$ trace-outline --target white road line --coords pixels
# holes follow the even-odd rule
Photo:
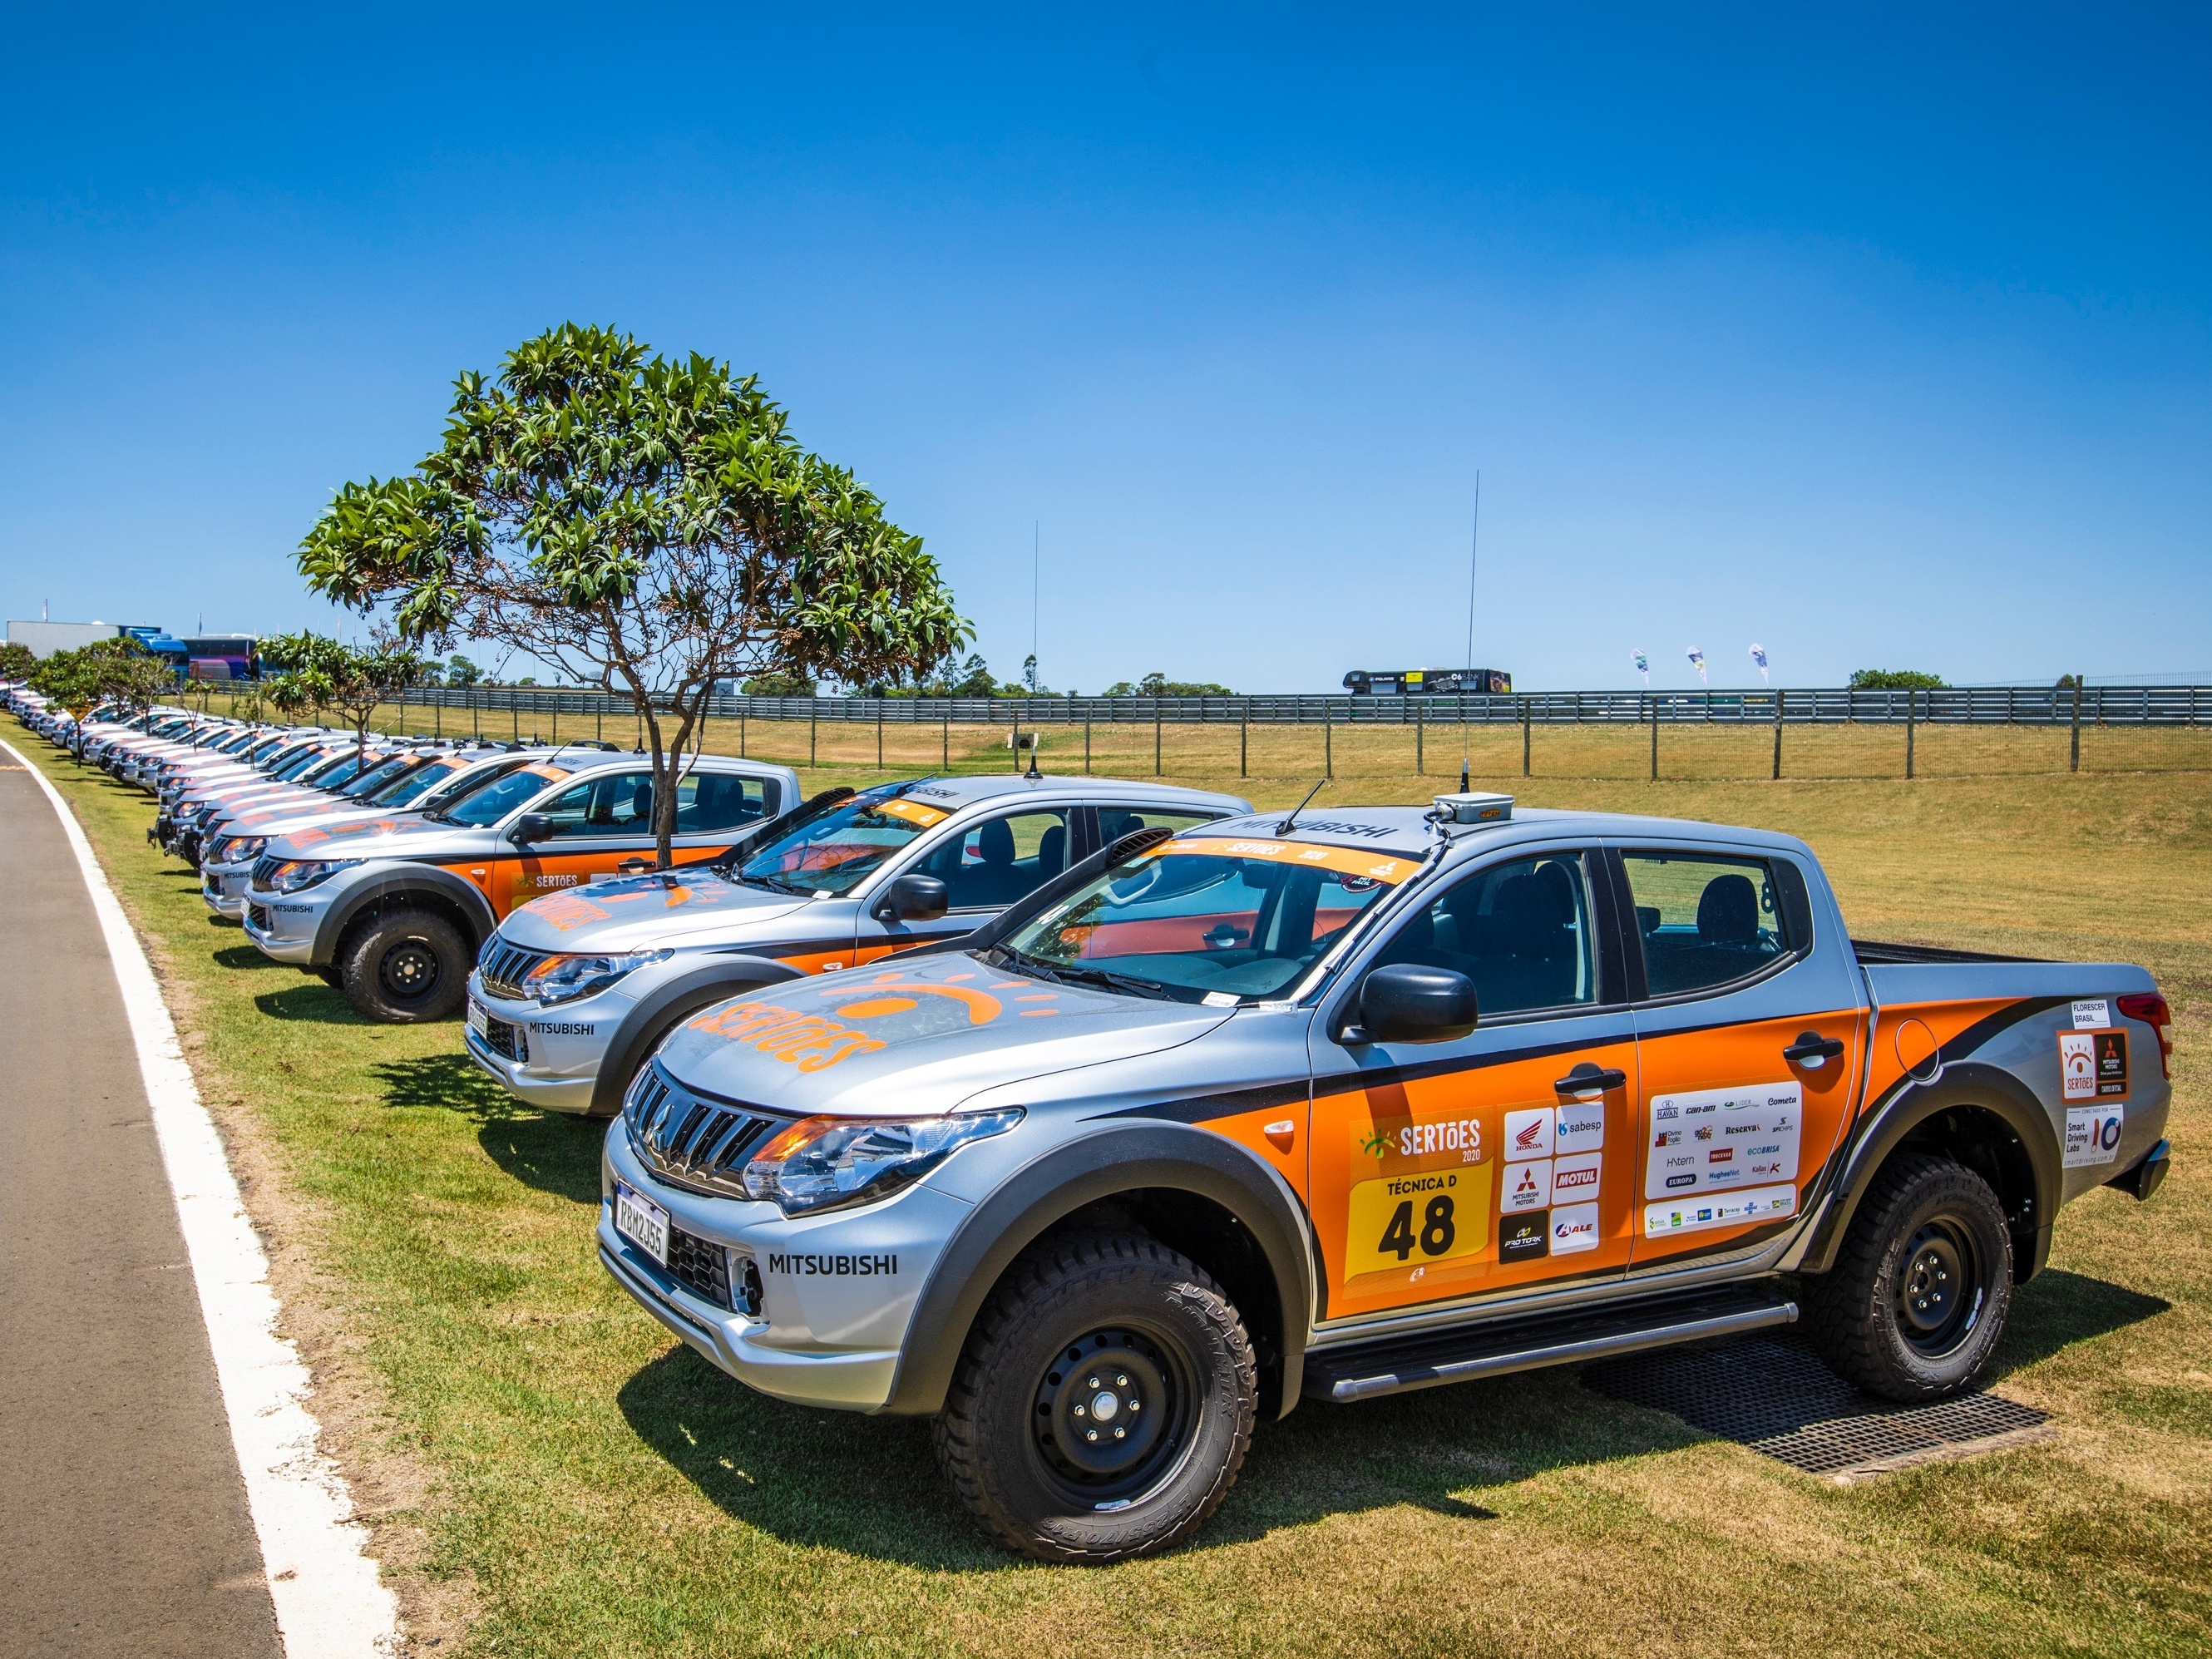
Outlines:
[[[194,1276],[236,1452],[288,1659],[366,1659],[399,1652],[397,1600],[382,1584],[343,1476],[317,1444],[318,1425],[307,1407],[312,1380],[291,1341],[277,1334],[278,1303],[268,1282],[268,1261],[246,1212],[216,1127],[201,1101],[149,962],[69,805],[40,770],[6,742],[0,747],[25,766],[54,806],[81,869],[113,964]]]

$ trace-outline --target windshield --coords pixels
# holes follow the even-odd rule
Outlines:
[[[372,804],[382,806],[404,806],[417,801],[463,768],[466,763],[456,757],[440,757],[380,786],[367,797]]]
[[[953,816],[950,811],[901,798],[915,785],[910,782],[862,793],[776,838],[747,860],[738,872],[738,879],[778,890],[807,895],[846,893],[920,836]]]
[[[295,781],[323,766],[332,757],[319,748],[310,748],[307,752],[292,757],[274,770],[274,775],[283,781]]]
[[[1247,1000],[1273,997],[1291,987],[1382,895],[1415,872],[1420,860],[1362,849],[1185,836],[1117,866],[1011,935],[1000,948],[1042,975],[1194,1002],[1210,995]]]
[[[523,765],[501,775],[425,814],[434,821],[471,827],[484,827],[494,823],[570,775],[570,769],[542,763]]]
[[[362,757],[355,750],[347,750],[332,763],[313,770],[305,780],[323,789],[336,789],[353,779],[358,773]]]
[[[384,758],[345,785],[342,793],[351,798],[365,797],[399,777],[421,763],[422,757],[410,752]]]

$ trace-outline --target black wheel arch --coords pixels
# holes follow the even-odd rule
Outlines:
[[[626,1014],[607,1044],[594,1086],[589,1115],[610,1118],[618,1110],[627,1083],[671,1024],[702,1007],[754,988],[805,977],[798,969],[772,957],[734,955],[712,957],[658,988]]]
[[[948,1241],[918,1297],[884,1413],[931,1415],[941,1409],[962,1350],[984,1303],[1020,1254],[1044,1235],[1068,1225],[1136,1226],[1150,1231],[1213,1274],[1239,1308],[1261,1364],[1262,1414],[1285,1415],[1300,1397],[1304,1353],[1316,1304],[1311,1250],[1298,1200],[1278,1173],[1223,1137],[1190,1126],[1152,1122],[1109,1125],[1055,1146],[1013,1175],[973,1209]]]
[[[498,925],[483,891],[457,875],[434,866],[402,866],[359,882],[325,915],[319,925],[310,957],[310,966],[327,966],[335,962],[342,942],[357,921],[402,906],[431,910],[455,920],[472,955]]]
[[[1982,1176],[1996,1194],[2012,1237],[2015,1283],[2032,1278],[2047,1261],[2051,1228],[2063,1194],[2063,1155],[2050,1113],[2035,1095],[2007,1071],[1984,1063],[1961,1062],[1947,1066],[1933,1084],[1909,1085],[1878,1108],[1842,1154],[1843,1168],[1797,1265],[1800,1271],[1817,1274],[1831,1268],[1863,1200],[1883,1165],[1900,1150],[1933,1151],[1950,1157]]]

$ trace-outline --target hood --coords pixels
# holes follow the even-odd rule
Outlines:
[[[705,933],[742,945],[748,938],[765,942],[760,929],[806,908],[813,901],[738,884],[703,866],[599,881],[538,898],[514,910],[499,931],[509,943],[524,948],[568,951],[697,945]]]
[[[272,842],[312,830],[334,836],[405,816],[380,812],[377,809],[326,801],[319,807],[313,800],[289,801],[255,809],[211,826],[217,834],[247,836],[264,836]]]
[[[680,1083],[709,1094],[803,1115],[925,1115],[953,1110],[986,1089],[1180,1047],[1221,1024],[1231,1010],[1131,997],[1012,976],[960,952],[895,967],[884,963],[765,988],[696,1015],[669,1036],[657,1058]]]
[[[417,812],[402,811],[356,821],[311,825],[270,840],[269,854],[282,858],[313,858],[318,860],[470,856],[467,846],[455,847],[455,836],[482,837],[485,832],[473,828],[427,823]]]

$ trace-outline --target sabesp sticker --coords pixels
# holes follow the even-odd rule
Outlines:
[[[2118,1105],[2067,1109],[2063,1164],[2070,1168],[2114,1163],[2124,1133],[2125,1110]]]

